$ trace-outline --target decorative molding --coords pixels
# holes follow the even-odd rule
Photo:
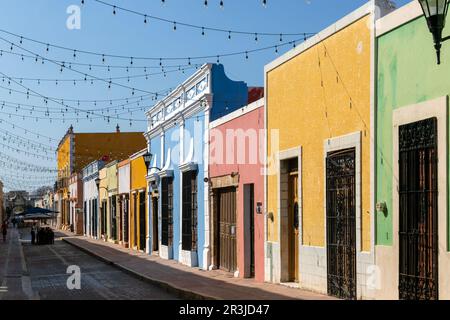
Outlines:
[[[223,188],[230,187],[237,187],[239,184],[239,178],[240,178],[239,174],[235,174],[237,175],[227,175],[218,177],[214,177],[210,178],[211,185],[211,189]]]
[[[233,120],[251,112],[259,108],[264,106],[264,98],[262,98],[246,106],[239,109],[220,118],[210,123],[209,128],[211,129],[217,127]]]
[[[165,170],[158,173],[158,174],[160,178],[165,178],[174,177],[174,171],[172,170]]]
[[[179,165],[179,168],[182,173],[188,172],[191,171],[198,171],[198,164],[193,162],[188,162],[190,163],[187,163]]]

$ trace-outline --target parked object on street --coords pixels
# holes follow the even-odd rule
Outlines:
[[[40,228],[37,234],[36,244],[41,245],[45,245],[54,244],[54,233],[52,229],[48,227],[44,227],[46,228]]]

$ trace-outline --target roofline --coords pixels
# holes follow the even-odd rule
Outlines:
[[[370,0],[370,1],[342,18],[328,27],[319,32],[302,43],[268,64],[264,68],[264,73],[266,74],[274,69],[296,57],[311,48],[320,43],[364,17],[373,13],[378,2],[382,0]]]
[[[118,163],[118,168],[123,167],[127,165],[129,165],[130,161],[129,157],[128,159],[126,159]]]
[[[148,150],[146,147],[145,149],[143,149],[133,154],[129,157],[131,159],[129,160],[134,160],[144,155]]]
[[[411,2],[401,7],[376,21],[376,36],[379,37],[395,29],[416,19],[424,15],[421,7],[418,1],[411,1]]]
[[[173,99],[177,97],[175,94],[176,93],[187,84],[197,77],[207,69],[212,69],[213,63],[205,63],[200,67],[193,74],[187,78],[176,87],[168,94],[148,108],[145,114],[147,117],[151,114],[153,110],[157,108],[161,105],[173,100]]]
[[[224,124],[236,119],[253,111],[254,111],[259,108],[264,107],[265,98],[264,97],[251,103],[220,118],[210,123],[209,127],[210,129],[218,127]]]

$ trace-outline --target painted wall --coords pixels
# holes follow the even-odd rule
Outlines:
[[[130,166],[128,160],[122,162],[118,164],[118,193],[121,194],[130,193]]]
[[[398,145],[394,145],[394,139],[398,139],[398,131],[394,131],[394,125],[401,119],[407,119],[401,123],[411,123],[424,118],[436,117],[438,121],[438,199],[438,273],[439,299],[450,299],[450,278],[447,273],[450,267],[449,211],[449,187],[448,172],[449,168],[448,150],[446,155],[440,154],[449,148],[448,131],[448,96],[450,92],[450,64],[450,46],[448,42],[443,43],[441,65],[437,65],[432,36],[422,15],[418,3],[411,3],[392,16],[387,23],[397,23],[405,16],[418,16],[418,18],[405,22],[396,28],[379,36],[377,40],[378,50],[377,113],[377,140],[376,159],[377,179],[376,202],[387,202],[387,215],[381,212],[377,213],[376,258],[379,275],[378,297],[382,299],[398,299],[399,277],[398,273],[399,257],[399,235],[398,194],[395,180],[398,175]],[[443,33],[444,37],[449,34],[450,28],[446,27]]]
[[[130,225],[130,243],[131,247],[140,246],[140,240],[139,236],[140,232],[140,222],[139,224],[140,215],[143,214],[146,216],[146,225],[148,224],[147,220],[148,218],[146,212],[140,212],[139,207],[139,190],[147,190],[146,185],[146,175],[147,175],[145,162],[142,156],[138,156],[140,157],[130,159],[130,187],[131,191],[130,198],[130,217],[129,221]],[[133,194],[135,191],[138,193],[136,197],[136,212],[134,209],[134,202],[135,202]],[[134,237],[135,232],[137,235],[137,241],[135,244]],[[137,229],[135,230],[134,226],[134,222],[135,218],[137,223],[136,222]],[[147,229],[144,234],[148,235]]]
[[[210,160],[209,165],[210,177],[218,177],[228,175],[234,172],[239,173],[239,184],[237,192],[237,248],[239,276],[244,277],[245,265],[250,263],[250,257],[245,255],[245,236],[249,237],[245,230],[244,223],[244,184],[254,184],[254,233],[255,267],[255,279],[260,282],[264,282],[264,214],[256,214],[257,202],[264,203],[264,185],[263,166],[260,151],[263,146],[264,141],[260,131],[264,129],[264,107],[262,106],[252,111],[244,114],[220,125],[214,128],[210,129]],[[235,134],[239,134],[239,130],[243,130],[248,136],[239,137],[245,140],[245,145],[239,144],[237,139],[227,140],[227,132]],[[230,149],[234,151],[234,157],[227,160],[227,155],[231,154]],[[238,152],[242,152],[242,159],[238,158]]]
[[[57,151],[57,161],[58,177],[59,179],[64,178],[69,178],[71,173],[70,170],[70,144],[71,138],[70,140],[71,135],[66,135],[62,142],[61,142]]]
[[[142,132],[123,132],[115,133],[75,133],[74,136],[75,159],[73,168],[75,172],[79,172],[84,167],[91,162],[100,159],[104,156],[108,156],[110,161],[115,160],[121,161],[128,158],[132,154],[146,147],[146,142]]]
[[[164,132],[164,159],[163,166],[169,170],[173,170],[173,212],[172,210],[173,218],[173,256],[175,260],[179,260],[179,252],[181,245],[181,200],[180,171],[178,167],[180,163],[179,159],[180,159],[180,126],[176,126]],[[161,207],[162,203],[160,198],[159,204]],[[161,191],[161,180],[159,187]],[[158,139],[160,143],[162,139]],[[168,158],[170,153],[170,159]]]
[[[226,76],[223,65],[217,64],[205,64],[173,92],[169,96],[178,98],[169,98],[158,103],[147,112],[148,124],[148,131],[146,135],[151,153],[155,156],[156,161],[151,164],[165,169],[168,158],[168,148],[171,148],[169,168],[173,168],[174,178],[174,205],[178,206],[181,202],[181,174],[179,164],[196,164],[198,169],[198,187],[197,202],[198,208],[197,231],[197,252],[186,252],[179,249],[181,233],[181,221],[181,206],[174,211],[174,227],[174,248],[173,257],[184,264],[193,265],[197,263],[202,268],[206,270],[209,266],[209,244],[205,233],[209,231],[208,218],[208,184],[204,182],[204,178],[208,176],[208,155],[205,151],[208,146],[208,139],[204,139],[210,119],[215,119],[247,104],[248,96],[248,86],[243,82],[233,81]],[[171,135],[178,135],[177,131],[181,131],[181,122],[184,126],[183,136],[179,135],[180,139],[179,146],[175,147],[177,141],[171,141]],[[166,257],[165,247],[160,251],[160,255]],[[161,143],[161,135],[163,135],[164,147]]]
[[[248,102],[248,88],[246,83],[241,81],[234,81],[228,78],[225,72],[223,64],[212,64],[211,89],[214,94],[213,107],[211,113],[210,120],[213,121],[241,107],[245,106]]]
[[[424,18],[420,17],[378,38],[378,51],[377,138],[378,143],[377,152],[377,202],[386,202],[388,210],[392,210],[392,148],[392,111],[398,108],[444,96],[450,94],[450,80],[449,76],[450,47],[449,43],[443,43],[442,54],[442,63],[439,67],[436,63],[436,56],[432,41],[432,36],[428,29]],[[392,214],[385,217],[383,213],[377,213],[377,231],[376,240],[378,245],[392,245]],[[448,26],[444,31],[444,36],[450,33]]]
[[[92,236],[92,232],[91,217],[92,212],[91,212],[89,204],[89,201],[98,198],[98,191],[97,187],[95,183],[95,178],[93,179],[88,179],[84,181],[83,186],[84,191],[83,196],[83,198],[87,205],[85,209],[86,211],[86,228],[84,232],[84,234],[89,235],[87,236]]]
[[[268,144],[268,157],[272,157],[280,151],[301,146],[303,155],[302,164],[302,192],[304,196],[302,205],[303,219],[303,245],[325,247],[324,218],[324,141],[329,138],[341,136],[358,131],[362,132],[362,216],[362,250],[370,250],[370,91],[370,68],[371,46],[368,25],[369,16],[354,23],[275,69],[267,74],[267,120],[268,130],[279,130],[279,147],[274,146],[269,137]],[[268,212],[275,213],[275,221],[268,223],[268,241],[279,241],[277,211],[279,193],[277,175],[270,175],[268,179]]]

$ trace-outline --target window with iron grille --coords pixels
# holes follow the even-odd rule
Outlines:
[[[161,183],[162,185],[162,191],[161,198],[162,210],[161,221],[162,227],[161,234],[162,240],[161,238],[162,245],[168,246],[172,244],[173,234],[173,178],[167,177],[162,179]]]
[[[182,250],[191,251],[195,251],[197,248],[197,171],[190,171],[183,174],[182,207]]]

